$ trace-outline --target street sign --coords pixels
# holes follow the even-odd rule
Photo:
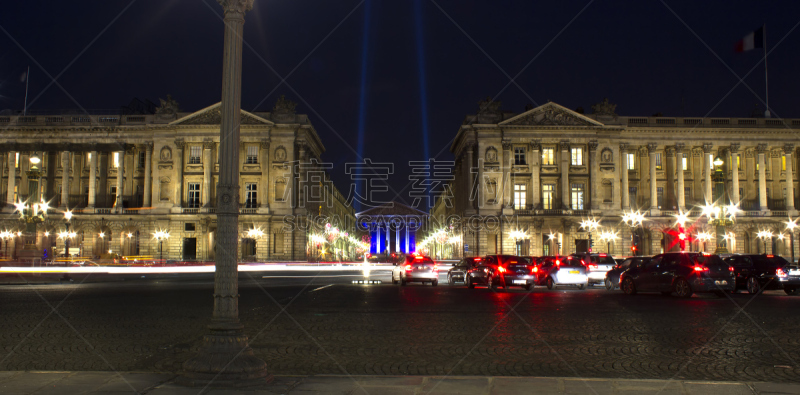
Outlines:
[[[464,251],[469,251],[469,246],[466,244],[464,244]]]

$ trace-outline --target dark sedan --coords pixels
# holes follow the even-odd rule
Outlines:
[[[762,254],[760,255],[734,255],[725,259],[725,262],[733,268],[736,276],[736,288],[733,292],[739,289],[746,289],[751,294],[756,294],[764,290],[785,289],[785,284],[788,279],[787,268],[790,263],[780,256]]]
[[[612,269],[607,272],[604,282],[606,290],[612,291],[619,288],[619,284],[620,274],[626,270],[632,265],[639,265],[646,264],[646,262],[650,260],[650,257],[630,257],[624,259]]]
[[[686,298],[691,297],[693,293],[711,292],[721,296],[727,291],[732,291],[735,287],[735,277],[732,268],[716,255],[709,255],[697,253],[667,253],[654,256],[648,263],[632,265],[620,276],[620,287],[627,294],[632,295],[638,292],[660,292],[665,295],[669,295],[674,292],[677,296]]]
[[[481,262],[482,258],[478,257],[472,257],[468,258],[465,258],[457,263],[448,271],[447,277],[449,285],[453,285],[457,282],[461,282],[466,283],[466,277],[468,272],[474,268]]]

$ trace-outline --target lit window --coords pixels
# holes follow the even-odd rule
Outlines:
[[[662,187],[657,187],[657,205],[659,208],[659,209],[663,206],[664,192],[664,188]]]
[[[517,165],[524,165],[526,164],[525,157],[525,149],[522,147],[515,147],[514,150],[514,164]]]
[[[782,157],[782,165],[781,170],[784,171],[786,170],[786,157],[784,154]]]
[[[554,148],[543,148],[542,151],[542,165],[554,165],[555,161],[554,160]]]
[[[737,170],[741,170],[741,164],[740,157],[738,154],[736,158],[737,164]]]
[[[526,209],[526,184],[514,184],[514,209],[519,210]]]
[[[682,157],[682,169],[685,170],[683,171],[688,170],[688,158],[684,157]]]
[[[543,209],[552,209],[553,207],[554,198],[555,184],[543,184]]]
[[[258,147],[255,145],[248,145],[247,148],[245,164],[257,164],[258,162],[257,158],[258,152]]]
[[[638,188],[634,186],[630,187],[629,188],[629,198],[630,202],[632,205],[636,205],[637,201],[638,192]]]
[[[200,208],[200,183],[188,183],[187,194],[187,198],[188,208]]]
[[[635,170],[635,154],[631,153],[628,153],[626,154],[627,158],[627,166],[628,170]]]
[[[88,154],[87,152],[87,157],[86,164],[85,162],[86,167],[90,167],[91,164],[92,154],[90,151]]]
[[[257,208],[257,183],[245,183],[245,208]]]
[[[200,146],[190,146],[190,151],[189,164],[200,164],[201,162],[201,155],[202,147]]]
[[[571,196],[572,200],[571,201],[573,210],[584,210],[584,184],[571,184]]]
[[[113,155],[113,167],[115,168],[119,168],[119,152],[114,152]]]
[[[709,162],[709,169],[714,169],[714,163],[713,165],[714,159],[712,154],[708,154]]]
[[[662,158],[661,153],[656,153],[655,158],[655,165],[657,170],[661,170],[663,169],[662,164]]]
[[[582,148],[572,148],[571,151],[571,164],[574,166],[579,166],[583,165],[583,153]]]
[[[146,162],[146,153],[142,151],[141,150],[138,154],[138,162],[139,168],[145,168]]]
[[[19,168],[20,158],[20,153],[18,152],[16,152],[15,157],[15,168]]]

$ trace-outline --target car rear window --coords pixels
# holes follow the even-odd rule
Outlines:
[[[615,265],[616,261],[610,256],[606,255],[607,256],[601,256],[597,255],[599,256],[592,256],[592,260],[600,264],[606,264]]]
[[[581,260],[575,257],[569,256],[570,257],[565,257],[560,259],[561,264],[560,265],[560,266],[567,267],[582,267]]]
[[[409,256],[407,261],[410,263],[434,263],[434,262],[430,257],[420,256]]]
[[[752,262],[772,268],[784,267],[789,265],[789,262],[783,258],[779,256],[765,256],[753,256],[750,258],[754,261]]]
[[[726,265],[719,256],[715,255],[703,255],[699,254],[694,257],[694,261],[698,264],[706,266],[726,266]]]

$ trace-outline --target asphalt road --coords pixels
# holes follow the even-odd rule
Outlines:
[[[257,356],[265,360],[273,374],[368,374],[539,376],[800,382],[800,299],[775,290],[756,296],[741,293],[730,297],[698,296],[685,300],[658,294],[627,296],[618,291],[535,288],[531,293],[520,289],[494,291],[446,285],[391,285],[387,272],[370,274],[370,279],[382,280],[384,284],[354,285],[351,281],[365,277],[356,271],[313,277],[313,273],[272,272],[262,279],[263,272],[240,274],[240,315]],[[97,283],[89,275],[68,284],[0,285],[0,370],[68,370],[178,371],[204,333],[211,313],[213,285],[211,274],[132,277]]]

